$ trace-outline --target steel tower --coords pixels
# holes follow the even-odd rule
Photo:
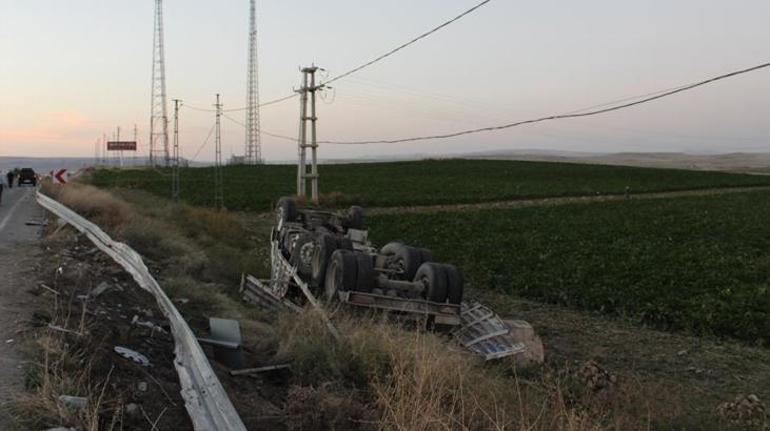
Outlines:
[[[250,0],[249,54],[248,63],[247,94],[245,152],[244,157],[246,164],[257,164],[262,162],[260,131],[258,78],[257,47],[256,6],[256,0]]]
[[[153,41],[153,57],[151,99],[150,135],[150,165],[160,165],[169,166],[169,148],[168,125],[165,71],[165,60],[162,5],[162,0],[155,0],[154,36]]]

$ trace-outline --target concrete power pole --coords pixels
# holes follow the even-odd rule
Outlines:
[[[149,155],[151,166],[162,164],[168,167],[169,161],[169,147],[165,68],[165,59],[162,0],[155,0],[155,10],[153,56],[151,99],[151,105]]]
[[[256,0],[250,0],[250,7],[249,50],[248,62],[247,85],[246,135],[244,162],[250,165],[262,163],[261,141],[260,136],[259,101],[258,76],[258,59],[256,15]]]
[[[215,203],[215,207],[220,210],[224,209],[222,159],[221,156],[221,125],[222,105],[220,102],[220,94],[216,94],[216,106],[215,144],[215,167],[214,171]]]
[[[179,149],[178,120],[179,108],[182,101],[178,99],[173,99],[174,105],[174,124],[173,147],[172,170],[172,199],[178,202],[180,197],[180,187],[179,164]]]
[[[318,181],[319,177],[317,165],[317,153],[316,124],[317,120],[316,111],[316,91],[323,88],[323,85],[316,85],[315,76],[315,72],[320,69],[316,66],[306,67],[301,69],[303,76],[302,87],[297,91],[301,97],[301,105],[300,122],[298,142],[299,150],[298,172],[297,179],[297,195],[301,197],[306,196],[307,180],[311,179],[311,198],[314,204],[318,204],[319,200],[318,189]],[[311,163],[308,167],[307,160],[307,148],[311,148]],[[308,121],[310,126],[308,143]],[[310,105],[308,114],[308,101]]]

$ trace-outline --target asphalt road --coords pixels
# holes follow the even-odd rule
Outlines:
[[[35,188],[27,187],[9,189],[5,187],[3,193],[0,208],[0,429],[9,429],[10,419],[5,413],[5,405],[12,397],[14,392],[23,387],[23,375],[21,367],[21,357],[19,353],[20,329],[25,328],[25,321],[30,319],[35,297],[27,292],[36,282],[35,270],[40,251],[37,243],[41,230],[40,226],[29,226],[25,224],[30,221],[41,221],[45,213],[37,204],[35,198]]]

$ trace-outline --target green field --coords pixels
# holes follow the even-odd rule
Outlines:
[[[322,198],[328,206],[342,206],[354,203],[365,206],[389,206],[469,203],[557,196],[571,196],[605,194],[622,194],[627,186],[634,192],[668,191],[724,187],[770,185],[770,177],[712,172],[556,163],[449,159],[408,162],[327,165],[320,166]],[[240,166],[225,167],[225,206],[231,210],[268,210],[278,197],[295,194],[296,188],[296,167],[288,165],[265,165],[256,167]],[[170,170],[102,170],[95,171],[91,181],[97,186],[111,188],[115,187],[145,190],[163,197],[170,196],[171,184]],[[199,206],[212,206],[214,197],[212,168],[188,168],[181,171],[182,199],[188,203]]]
[[[379,244],[395,239],[431,248],[439,259],[457,264],[463,270],[470,285],[476,289],[492,289],[535,299],[624,317],[660,328],[732,337],[762,345],[770,344],[770,226],[767,220],[770,209],[770,191],[754,191],[711,196],[624,201],[501,210],[483,210],[474,212],[375,216],[367,218],[373,240]]]

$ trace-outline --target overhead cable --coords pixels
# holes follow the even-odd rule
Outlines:
[[[461,131],[443,134],[394,139],[351,141],[318,141],[318,143],[341,145],[391,144],[397,143],[450,138],[465,135],[511,128],[523,125],[555,120],[593,116],[623,109],[660,99],[721,80],[770,67],[770,63],[764,63],[759,65],[721,75],[691,84],[647,94],[654,94],[640,100],[604,108],[585,111],[592,108],[585,108],[560,115],[553,115],[495,126],[465,130]],[[609,104],[605,103],[594,107],[606,106]]]
[[[273,133],[266,131],[262,129],[259,129],[258,132],[267,136],[288,140],[295,142],[297,141],[297,138],[287,136]],[[225,118],[238,125],[246,129],[246,125],[244,123],[240,122],[225,114],[222,114]]]
[[[474,12],[491,1],[492,0],[484,0],[476,5],[453,18],[428,31],[393,49],[365,63],[323,82],[323,85],[342,79],[382,60],[411,45],[453,23]]]

